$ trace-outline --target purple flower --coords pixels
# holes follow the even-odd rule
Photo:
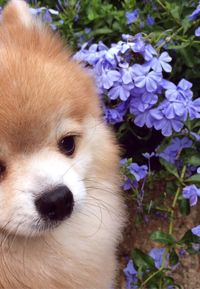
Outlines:
[[[172,118],[175,116],[181,117],[180,120],[185,121],[189,115],[190,119],[199,118],[200,116],[199,111],[200,113],[200,98],[197,99],[193,101],[192,98],[192,90],[191,92],[192,83],[184,79],[182,79],[178,84],[177,86],[171,82],[169,81],[163,80],[162,85],[166,90],[165,95],[168,101],[168,105],[165,111],[165,114],[167,118]]]
[[[119,161],[120,165],[126,165],[128,161],[128,159],[126,158],[124,158]]]
[[[129,260],[129,261],[125,269],[123,270],[126,278],[126,288],[129,289],[135,289],[138,287],[134,285],[133,284],[137,282],[137,272],[135,268],[132,260]]]
[[[195,31],[195,35],[196,37],[200,37],[200,25]]]
[[[157,90],[159,82],[161,81],[162,77],[160,73],[157,73],[153,71],[149,71],[149,67],[140,65],[134,65],[135,71],[134,82],[136,87],[143,88],[144,88],[148,91],[146,92],[154,92]]]
[[[195,138],[195,140],[199,142],[200,140],[200,134],[192,132],[189,133]]]
[[[186,148],[190,148],[192,146],[192,142],[189,138],[185,137],[181,139],[177,137],[173,139],[172,139],[171,143],[165,148],[165,150],[158,154],[158,156],[173,164],[175,164],[176,161],[182,149]]]
[[[187,255],[187,251],[186,250],[181,248],[182,249],[180,249],[178,254],[180,255],[178,256],[185,257]]]
[[[193,234],[199,237],[200,237],[200,225],[197,226],[192,228],[191,230]]]
[[[154,152],[150,153],[147,152],[142,154],[145,158],[149,160],[151,158],[155,156],[155,153]]]
[[[50,25],[50,27],[54,30],[58,29],[57,28],[57,26],[51,22],[53,22],[53,19],[51,15],[57,15],[60,13],[56,10],[52,9],[48,9],[45,7],[40,7],[38,8],[30,8],[30,11],[32,15],[37,16],[42,16],[42,20]]]
[[[146,177],[148,173],[148,167],[145,165],[140,166],[136,163],[133,163],[129,165],[128,168],[131,173],[135,178],[138,183],[141,179],[142,179]]]
[[[53,19],[52,19],[51,15],[48,10],[46,10],[43,16],[43,21],[47,23],[52,23]]]
[[[146,110],[143,112],[141,112],[137,114],[134,120],[134,122],[137,126],[142,127],[145,125],[149,128],[151,128],[153,125],[153,119],[151,115],[151,110]]]
[[[121,48],[121,45],[112,45],[112,47],[106,51],[105,55],[105,59],[110,63],[113,68],[115,68],[117,64],[118,56],[119,53]]]
[[[188,20],[193,20],[197,18],[197,17],[200,13],[200,2],[197,7],[193,12],[188,18],[190,19]]]
[[[134,85],[130,83],[131,84],[125,84],[118,82],[109,90],[108,94],[110,98],[110,99],[114,100],[118,98],[119,97],[122,101],[126,101],[130,95],[130,91],[133,87],[134,89]]]
[[[137,20],[139,13],[139,9],[136,9],[131,12],[126,12],[126,13],[125,16],[126,14],[127,24],[131,24],[135,21]]]
[[[43,14],[43,18],[42,16],[43,21],[44,21],[48,23],[52,23],[53,19],[52,19],[51,15],[57,15],[60,13],[56,10],[52,9],[48,9],[45,7],[40,7],[38,8],[30,8],[30,10],[31,14],[37,16]]]
[[[127,177],[126,176],[123,184],[123,188],[125,191],[129,190],[133,187],[137,187],[137,182],[134,182]]]
[[[167,43],[166,39],[161,38],[156,44],[156,47],[160,47],[160,46],[164,48],[165,49],[167,49],[167,46],[166,41]]]
[[[119,80],[120,78],[120,73],[118,71],[114,70],[104,70],[102,67],[101,74],[98,76],[97,83],[99,86],[105,88],[103,89],[108,89],[112,87],[114,83],[115,82]]]
[[[135,37],[133,35],[127,34],[122,34],[122,40],[126,41],[130,41],[131,42],[135,40]]]
[[[130,35],[125,35],[123,36],[127,38],[127,42],[118,42],[118,47],[120,48],[120,52],[123,54],[124,54],[130,50],[131,53],[131,50],[136,53],[144,53],[145,51],[145,43],[143,39],[141,38],[141,34],[135,34],[137,35],[131,37],[134,39],[130,40]]]
[[[84,30],[85,33],[88,34],[91,32],[91,28],[90,27],[86,27]]]
[[[133,82],[134,70],[135,69],[131,66],[126,65],[126,67],[122,69],[122,80],[124,84],[128,84]]]
[[[192,97],[192,90],[191,92],[192,83],[184,79],[182,79],[178,84],[177,86],[173,83],[169,81],[163,80],[162,85],[164,89],[166,89],[165,95],[168,100],[170,101],[177,100],[182,101],[186,99],[191,99]]]
[[[167,104],[165,101],[158,106],[158,108],[150,110],[150,112],[152,119],[153,126],[154,126],[156,130],[161,130],[162,134],[165,136],[169,136],[172,134],[173,130],[177,132],[180,132],[183,127],[184,124],[183,123],[178,117],[170,118],[169,118],[165,115]]]
[[[171,72],[172,70],[172,68],[170,64],[169,63],[172,59],[167,52],[163,52],[159,57],[153,57],[153,59],[151,61],[151,66],[154,71],[160,73],[163,69],[166,72]]]
[[[198,98],[193,101],[192,99],[186,99],[184,103],[185,107],[185,111],[186,111],[184,120],[186,120],[186,119],[189,114],[189,117],[191,120],[196,118],[200,118],[200,98]]]
[[[127,106],[125,102],[122,102],[114,108],[107,108],[104,106],[103,106],[105,118],[107,122],[111,124],[115,124],[123,121],[123,118],[127,110]]]
[[[157,52],[156,51],[152,46],[151,44],[147,44],[146,46],[145,44],[144,54],[143,52],[144,58],[147,62],[148,61],[153,60],[151,59],[155,56],[157,56]]]
[[[44,7],[40,8],[31,8],[33,7],[29,8],[32,15],[33,15],[37,16],[41,14]]]
[[[159,269],[162,265],[163,260],[163,256],[166,250],[165,248],[154,248],[149,252],[149,256],[153,258],[156,268]],[[165,267],[169,266],[168,265],[168,262],[166,259]]]
[[[147,16],[147,25],[151,26],[154,25],[155,21],[153,17],[153,15],[152,17],[149,13]]]
[[[166,118],[169,119],[174,119],[175,117],[179,117],[181,121],[182,120],[186,120],[187,116],[187,111],[185,106],[183,102],[176,100],[178,101],[170,101],[166,100],[162,102],[162,111]]]
[[[186,186],[183,190],[183,196],[185,199],[189,199],[190,203],[190,206],[193,206],[197,204],[198,198],[199,196],[200,198],[200,189],[198,189],[194,184],[192,185]]]
[[[144,40],[142,39],[141,34],[136,34],[135,37],[136,37],[134,42],[132,46],[131,45],[131,50],[132,48],[133,52],[138,53],[143,53],[145,50],[145,46],[146,48]]]
[[[131,93],[132,97],[130,103],[130,112],[135,115],[138,115],[138,113],[143,112],[147,110],[153,106],[153,105],[157,103],[158,97],[156,94],[150,93],[145,92],[140,95],[137,95],[136,91],[136,90],[132,90]],[[134,95],[135,93],[136,95]]]

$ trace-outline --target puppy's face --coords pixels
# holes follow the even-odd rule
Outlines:
[[[0,75],[1,79],[0,86],[0,228],[13,234],[30,235],[35,235],[54,227],[80,210],[84,203],[87,193],[85,181],[89,176],[95,161],[94,155],[101,153],[101,130],[99,106],[92,83],[79,66],[71,61],[60,40],[39,22],[35,22],[30,15],[28,8],[24,2],[19,0],[12,0],[5,9],[0,29],[1,46],[0,51]]]

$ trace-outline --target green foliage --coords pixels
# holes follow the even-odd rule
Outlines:
[[[153,241],[166,245],[173,245],[176,241],[176,239],[170,234],[160,231],[156,231],[152,233],[150,237],[152,241]]]

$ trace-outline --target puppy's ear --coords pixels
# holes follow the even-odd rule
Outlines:
[[[25,1],[21,0],[10,0],[6,6],[5,7],[2,14],[2,23],[11,24],[21,24],[27,27],[29,27],[33,24],[34,20],[34,18],[31,14],[29,7]]]

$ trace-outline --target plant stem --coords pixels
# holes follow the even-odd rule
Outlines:
[[[179,195],[181,191],[182,186],[180,185],[183,184],[185,172],[186,170],[186,166],[184,166],[181,173],[180,179],[180,183],[175,194],[172,205],[170,216],[169,230],[169,234],[172,234],[173,233],[174,217],[175,209]]]
[[[177,24],[180,26],[181,24],[178,20],[177,18],[176,20],[175,16],[174,18],[170,10],[170,8],[169,8],[160,0],[156,0],[156,1],[166,12],[168,14],[171,16],[172,16],[173,19],[176,23]]]
[[[167,11],[167,9],[163,3],[159,0],[156,0],[156,1],[163,9]]]
[[[159,273],[163,271],[164,267],[160,266],[162,267],[160,269],[156,271],[145,280],[140,286],[140,287],[137,288],[139,289],[143,289],[146,284],[154,277]]]
[[[186,166],[184,166],[182,170],[181,175],[179,180],[180,182],[179,186],[176,191],[172,204],[172,208],[170,210],[170,219],[169,230],[169,234],[172,234],[173,232],[173,227],[174,215],[175,209],[179,195],[181,191],[182,185],[184,182],[184,178],[186,170]],[[144,280],[138,289],[143,289],[144,287],[151,279],[164,270],[165,266],[166,259],[168,254],[170,250],[171,249],[167,248],[166,249],[163,255],[161,267],[151,275],[145,280]]]

